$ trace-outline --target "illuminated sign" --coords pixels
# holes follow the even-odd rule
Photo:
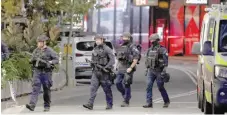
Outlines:
[[[168,2],[164,1],[160,1],[158,6],[161,8],[169,8],[169,6]]]
[[[185,0],[185,4],[198,4],[199,5],[204,4],[204,5],[208,4],[208,0]]]
[[[134,5],[139,6],[158,6],[158,0],[133,0]]]

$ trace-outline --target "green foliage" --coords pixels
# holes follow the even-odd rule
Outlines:
[[[14,17],[14,16],[19,14],[21,10],[21,0],[2,0],[2,5],[1,3],[2,11],[3,12],[5,13],[1,13],[1,14],[4,20],[5,19],[10,17]]]
[[[2,62],[2,71],[1,76],[2,74],[2,79],[1,81],[4,87],[5,82],[7,81],[11,81],[19,79],[20,80],[29,80],[31,78],[32,74],[31,65],[29,63],[29,58],[30,60],[29,56],[24,53],[13,53],[9,59],[5,61]]]
[[[33,11],[36,10],[36,12],[27,12],[27,14],[32,14],[25,18],[28,20],[25,22],[27,27],[23,30],[20,26],[15,24],[12,19],[14,19],[16,15],[22,15],[21,9],[22,7],[22,0],[4,0],[1,5],[2,7],[2,12],[1,14],[4,21],[5,22],[9,23],[9,25],[6,29],[2,31],[2,39],[8,46],[13,52],[9,59],[3,62],[2,63],[2,83],[4,84],[5,81],[17,80],[18,79],[22,80],[26,80],[31,78],[31,66],[29,63],[29,56],[21,52],[25,51],[32,52],[36,47],[36,38],[40,35],[44,33],[48,33],[50,37],[49,46],[51,47],[58,53],[60,52],[60,48],[56,45],[58,45],[57,39],[59,35],[60,29],[56,25],[58,22],[57,16],[48,16],[48,23],[42,23],[40,19],[44,16],[40,9],[44,9],[44,11],[49,12],[53,12],[62,11],[68,15],[63,17],[63,21],[67,20],[68,23],[70,18],[69,14],[73,14],[73,22],[80,23],[82,18],[88,11],[88,10],[93,8],[97,0],[89,0],[89,2],[86,0],[72,0],[75,2],[71,3],[71,0],[43,0],[43,4],[38,0],[32,0],[32,5],[29,7],[34,9],[29,11]],[[57,64],[55,71],[59,69]],[[97,8],[101,8],[100,4]]]
[[[25,50],[27,49],[25,45],[24,46],[25,42],[23,39],[23,35],[22,28],[19,27],[21,26],[14,24],[16,23],[10,22],[8,27],[4,30],[2,32],[2,40],[6,42],[9,48],[16,52],[21,52],[19,51]]]
[[[32,52],[36,47],[36,40],[39,35],[44,34],[44,26],[41,22],[40,24],[40,20],[39,18],[30,22],[29,20],[27,23],[27,27],[24,31],[24,38],[26,39],[24,39],[26,43],[27,44],[25,44],[27,48],[28,46],[28,50],[26,51]]]

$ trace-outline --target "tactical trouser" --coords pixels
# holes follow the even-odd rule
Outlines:
[[[163,99],[165,103],[169,102],[169,99],[166,89],[165,90],[163,79],[161,77],[161,72],[152,70],[148,70],[148,75],[147,73],[148,78],[148,82],[146,92],[147,90],[146,100],[147,104],[151,104],[152,102],[152,94],[153,84],[155,80],[156,80],[158,88],[161,93]]]
[[[132,72],[128,75],[132,78],[131,79],[130,83],[126,84],[125,85],[126,81],[124,81],[125,79],[125,73],[123,72],[119,72],[118,71],[117,76],[116,80],[117,78],[116,85],[116,86],[118,90],[122,95],[124,99],[125,102],[128,103],[129,103],[129,102],[131,98],[131,86],[133,79],[132,81],[133,77],[133,72]]]
[[[108,73],[104,73],[103,71],[102,76],[98,76],[93,72],[91,80],[91,87],[90,94],[90,98],[88,103],[93,105],[95,99],[97,94],[97,91],[100,85],[101,85],[101,88],[102,86],[104,93],[105,91],[107,106],[112,107],[113,103],[113,99],[111,87],[112,84],[111,81],[109,77],[110,77]]]
[[[52,72],[46,72],[38,71],[34,70],[33,73],[32,90],[30,102],[29,104],[33,107],[35,107],[37,103],[38,99],[38,95],[39,95],[41,88],[41,84],[43,88],[43,96],[44,104],[44,108],[50,107],[51,99],[51,89],[50,89],[52,85]]]

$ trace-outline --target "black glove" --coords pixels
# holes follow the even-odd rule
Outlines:
[[[167,73],[166,70],[167,67],[163,67],[161,74],[162,76],[166,74]]]
[[[110,72],[110,79],[112,83],[113,85],[114,83],[115,78],[116,80],[116,74],[114,72]]]
[[[163,79],[163,80],[165,83],[169,82],[170,78],[170,74],[166,73],[162,76],[164,76]]]
[[[124,78],[125,76],[125,81],[124,79],[125,83],[126,84],[131,84],[132,83],[132,79],[130,75],[127,73],[126,72]]]

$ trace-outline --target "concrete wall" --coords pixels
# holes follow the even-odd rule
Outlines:
[[[31,81],[14,81],[13,83],[13,87],[15,91],[17,96],[20,96],[29,94],[32,90],[32,88]],[[64,76],[66,76],[64,72],[61,72],[57,73],[53,73],[52,79],[53,81],[53,85],[51,89],[53,90],[57,90],[63,88],[66,82],[66,77]],[[2,89],[1,90],[1,100],[5,100],[11,98],[10,89],[8,82],[5,87]]]

